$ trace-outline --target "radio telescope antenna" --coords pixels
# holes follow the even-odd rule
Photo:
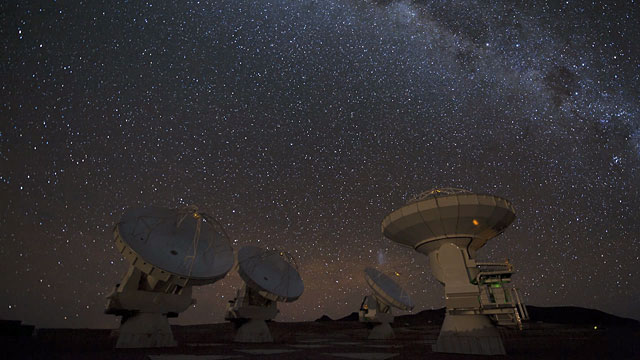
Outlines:
[[[196,206],[189,206],[177,209],[169,209],[157,207],[135,208],[127,210],[114,228],[114,236],[117,249],[130,263],[129,271],[109,295],[105,313],[122,316],[116,348],[160,347],[177,346],[168,321],[168,317],[176,317],[196,301],[192,297],[192,286],[210,284],[222,279],[233,266],[234,258],[229,238],[220,223],[213,217],[205,213],[199,212]]]
[[[229,302],[225,319],[235,323],[237,329],[234,342],[272,342],[273,340],[265,321],[275,318],[278,312],[277,302],[292,302],[296,300],[302,295],[304,288],[303,282],[299,274],[296,262],[289,253],[277,250],[268,250],[254,246],[245,246],[238,253],[238,273],[244,281],[243,287],[238,291],[235,299]]]
[[[412,310],[414,306],[409,296],[392,278],[373,268],[367,267],[365,270],[365,279],[367,283],[373,291],[373,295],[365,296],[360,308],[359,317],[360,322],[376,324],[370,332],[369,339],[374,339],[379,340],[390,339],[394,337],[394,332],[390,325],[393,321],[392,307],[407,311]]]
[[[491,239],[502,233],[515,220],[515,211],[510,202],[498,196],[477,194],[461,189],[446,188],[427,191],[410,200],[406,205],[388,215],[382,222],[382,233],[388,238],[403,245],[411,247],[429,257],[432,272],[436,279],[445,286],[446,314],[437,342],[433,347],[436,352],[492,355],[505,353],[503,343],[494,324],[521,328],[521,321],[529,316],[515,288],[510,286],[513,266],[507,262],[503,263],[475,262],[476,252]]]

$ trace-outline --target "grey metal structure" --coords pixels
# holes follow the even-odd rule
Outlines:
[[[521,320],[528,318],[526,308],[521,302],[516,289],[510,286],[513,267],[510,263],[475,262],[476,252],[485,245],[487,241],[503,232],[515,220],[515,211],[509,201],[493,195],[476,194],[462,189],[444,188],[424,192],[412,199],[404,206],[388,215],[382,222],[382,233],[389,239],[428,255],[432,272],[436,279],[445,286],[446,315],[434,351],[441,352],[490,355],[505,354],[503,343],[494,324],[521,328]]]
[[[359,311],[359,321],[364,323],[375,324],[372,329],[369,335],[369,339],[378,340],[390,339],[394,337],[394,332],[390,325],[393,321],[392,306],[402,310],[411,310],[414,306],[409,295],[391,278],[383,273],[373,268],[367,267],[365,270],[365,280],[372,290],[374,294],[369,296],[365,296]]]
[[[273,340],[265,321],[274,319],[278,313],[277,302],[293,302],[301,296],[304,290],[304,286],[294,259],[289,253],[276,250],[269,250],[254,246],[245,246],[238,253],[238,273],[244,281],[243,287],[238,291],[235,299],[230,301],[227,307],[225,319],[233,322],[237,328],[234,342],[272,342]]]
[[[105,313],[122,316],[116,348],[161,347],[177,346],[168,321],[168,317],[175,317],[196,302],[192,297],[192,286],[210,284],[224,277],[234,264],[233,252],[229,238],[219,222],[213,217],[200,212],[194,205],[177,209],[170,209],[154,207],[128,209],[114,228],[114,236],[117,249],[131,264],[127,273],[123,279],[109,295]]]

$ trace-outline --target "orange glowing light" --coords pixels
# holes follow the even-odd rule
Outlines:
[[[478,220],[474,219],[473,219],[472,223],[476,226],[480,225],[479,224]]]

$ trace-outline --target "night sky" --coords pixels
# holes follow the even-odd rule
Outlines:
[[[306,291],[297,302],[280,305],[279,321],[312,320],[326,314],[335,318],[356,311],[368,289],[362,274],[366,265],[400,273],[399,282],[411,295],[418,311],[443,306],[444,289],[431,275],[427,257],[381,237],[380,220],[418,193],[435,187],[456,187],[509,198],[518,213],[515,223],[478,253],[478,259],[501,261],[508,257],[517,270],[514,280],[528,305],[581,305],[640,320],[640,11],[637,1],[497,1],[236,0],[213,1],[4,1],[1,8],[2,78],[0,117],[0,275],[0,319],[19,319],[40,327],[116,327],[119,319],[103,313],[107,295],[129,267],[116,251],[111,230],[126,208],[151,205],[170,207],[192,204],[220,219],[237,249],[249,244],[286,250],[297,258]],[[177,323],[223,322],[224,306],[242,283],[237,273],[230,273],[224,280],[194,290],[198,304],[181,315]]]

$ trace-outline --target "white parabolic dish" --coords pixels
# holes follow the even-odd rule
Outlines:
[[[288,260],[286,253],[274,250],[268,250],[254,246],[244,246],[238,253],[238,272],[247,285],[256,290],[264,297],[274,301],[291,302],[296,300],[302,295],[304,288],[303,282],[297,270]]]
[[[189,208],[179,209],[170,209],[154,207],[128,209],[124,214],[116,227],[116,241],[120,240],[128,247],[127,251],[133,251],[139,259],[134,261],[133,265],[139,267],[143,272],[147,267],[146,262],[165,272],[195,280],[200,283],[213,282],[223,277],[231,268],[234,262],[233,251],[228,237],[218,222]],[[200,226],[198,235],[198,222]]]
[[[410,297],[395,281],[381,272],[373,268],[367,267],[365,270],[365,280],[372,289],[377,297],[388,304],[402,310],[411,310],[414,306]]]

